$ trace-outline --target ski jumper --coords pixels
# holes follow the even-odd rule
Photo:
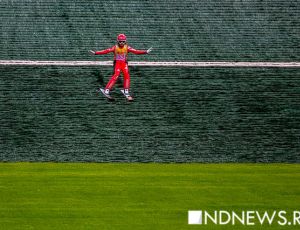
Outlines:
[[[130,76],[128,67],[128,63],[127,59],[128,53],[131,53],[139,55],[140,54],[147,54],[147,50],[137,50],[127,45],[125,45],[121,47],[118,45],[116,45],[112,47],[105,50],[95,52],[95,55],[101,55],[113,52],[114,54],[114,63],[115,61],[114,73],[113,75],[107,84],[105,88],[111,90],[119,76],[121,71],[123,72],[124,80],[124,89],[129,89],[130,85]]]

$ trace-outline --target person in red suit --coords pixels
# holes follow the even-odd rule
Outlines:
[[[105,88],[105,89],[100,88],[101,91],[107,98],[112,99],[110,95],[110,90],[112,89],[116,82],[122,70],[124,78],[123,90],[121,90],[122,92],[128,100],[133,100],[132,95],[131,97],[129,92],[130,84],[130,76],[128,66],[128,53],[131,53],[139,55],[142,54],[148,54],[151,52],[152,48],[151,48],[147,50],[137,50],[127,45],[127,39],[125,34],[119,34],[117,37],[117,44],[107,49],[99,51],[90,51],[92,54],[97,55],[101,55],[110,53],[114,53],[114,73],[107,84]]]

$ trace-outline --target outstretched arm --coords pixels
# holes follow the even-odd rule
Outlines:
[[[151,48],[147,50],[137,50],[131,47],[128,47],[128,52],[133,53],[138,55],[141,54],[147,54],[151,52],[152,48]]]
[[[109,53],[114,52],[114,46],[112,47],[104,50],[98,51],[94,51],[90,50],[90,54],[91,53],[95,55],[101,55]]]

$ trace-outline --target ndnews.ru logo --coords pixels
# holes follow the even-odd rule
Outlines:
[[[283,210],[277,211],[238,211],[240,212],[222,210],[214,211],[208,211],[199,210],[195,211],[188,211],[188,224],[195,225],[234,225],[238,224],[245,225],[276,225],[287,226],[291,225],[295,226],[296,225],[300,225],[300,211],[294,211],[288,212]]]

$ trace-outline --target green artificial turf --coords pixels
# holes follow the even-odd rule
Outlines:
[[[194,226],[188,225],[188,210],[226,210],[230,211],[253,210],[261,211],[270,210],[284,210],[288,211],[299,210],[300,190],[300,165],[278,164],[148,164],[136,163],[132,164],[58,163],[0,163],[0,229],[107,229],[111,230],[134,229],[163,229],[233,229],[233,226],[229,225],[221,226],[210,225],[206,226]],[[280,229],[284,227],[275,225],[266,225],[246,226],[236,225],[234,229]],[[296,229],[298,226],[285,226],[286,229]]]
[[[91,0],[87,1],[79,0],[30,0],[22,1],[2,0],[0,10],[0,45],[1,49],[0,59],[69,60],[95,60],[87,54],[89,49],[102,49],[110,47],[115,43],[117,34],[122,33],[127,34],[129,44],[138,49],[155,48],[150,55],[140,57],[132,56],[133,60],[170,61],[221,61],[298,61],[300,56],[299,47],[299,5],[297,1],[285,0],[262,1],[260,0],[244,1],[228,0],[224,1],[208,0],[169,0],[165,1],[157,0],[147,1],[125,0]],[[111,56],[98,57],[103,60],[110,60]]]
[[[111,76],[112,67],[0,67],[1,74],[0,83],[0,117],[1,121],[0,144],[0,161],[7,161],[112,162],[267,162],[300,162],[299,148],[300,150],[299,135],[300,114],[299,103],[300,81],[298,69],[232,68],[170,68],[130,67],[131,75],[131,91],[135,98],[134,103],[127,103],[120,91],[122,85],[117,84],[112,94],[116,99],[116,103],[110,103],[101,95],[96,96],[96,91],[100,86],[104,87]]]
[[[126,103],[119,90],[121,85],[112,93],[117,103],[110,104],[95,92],[99,86],[105,86],[112,74],[112,67],[56,67],[0,66],[0,74],[0,161],[114,162],[300,162],[299,125],[300,112],[299,104],[300,81],[298,68],[184,68],[130,67],[131,77],[131,90],[136,100],[133,104]],[[112,60],[113,55],[97,56],[90,55],[88,51],[108,48],[115,44],[117,34],[125,33],[131,46],[138,49],[154,48],[150,55],[129,55],[129,61],[154,61],[299,61],[299,3],[289,0],[263,1],[259,0],[243,1],[188,0],[184,1],[174,0],[163,1],[107,0],[74,1],[70,0],[30,0],[22,1],[2,0],[0,6],[0,60],[58,60],[62,61],[79,60]]]

